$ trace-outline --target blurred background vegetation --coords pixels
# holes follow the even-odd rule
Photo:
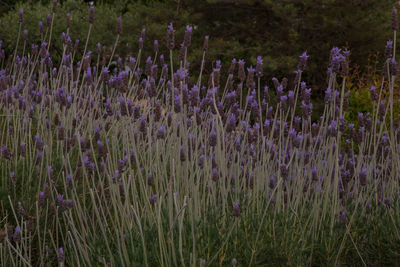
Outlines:
[[[201,62],[203,40],[205,35],[210,35],[209,50],[207,54],[206,74],[210,70],[218,58],[223,64],[223,72],[228,70],[232,58],[245,59],[246,66],[255,65],[257,56],[261,56],[264,61],[265,82],[271,83],[271,78],[276,77],[280,79],[285,76],[293,80],[299,55],[305,50],[310,56],[303,78],[313,89],[313,97],[322,98],[326,87],[326,71],[331,47],[336,47],[351,49],[351,64],[353,72],[349,86],[368,86],[375,81],[375,77],[368,78],[363,77],[363,83],[357,83],[354,79],[360,78],[360,74],[370,70],[372,57],[379,74],[383,64],[382,57],[386,41],[394,37],[390,25],[392,7],[397,3],[392,0],[268,0],[146,0],[138,1],[116,0],[85,1],[73,0],[59,0],[55,20],[53,48],[61,55],[61,33],[65,31],[65,18],[67,13],[71,13],[71,27],[70,34],[73,40],[80,39],[82,48],[88,31],[88,5],[95,4],[95,23],[89,44],[89,50],[95,52],[97,41],[103,45],[103,52],[109,55],[116,36],[116,18],[121,16],[123,20],[123,33],[115,55],[123,57],[130,55],[136,57],[140,32],[144,26],[146,31],[144,59],[153,54],[153,39],[160,41],[160,53],[167,54],[165,43],[167,25],[172,22],[176,31],[176,55],[181,44],[186,24],[193,25],[192,44],[188,53],[188,60],[191,66],[191,73],[198,73]],[[18,11],[21,7],[25,10],[23,29],[29,29],[29,42],[40,43],[41,38],[38,22],[43,21],[46,30],[46,15],[51,12],[52,0],[30,1],[0,0],[0,37],[3,41],[3,47],[9,55],[14,48],[18,29]]]

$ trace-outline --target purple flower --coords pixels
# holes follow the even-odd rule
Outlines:
[[[125,157],[122,161],[122,159],[118,159],[118,170],[121,174],[122,173],[125,171],[126,163],[127,165],[127,160],[128,160],[126,156]]]
[[[83,160],[83,162],[88,172],[91,173],[93,172],[95,166],[93,162],[91,162],[88,156],[85,156]]]
[[[232,266],[235,267],[237,265],[237,261],[236,258],[233,258],[231,264],[232,262]]]
[[[18,202],[18,213],[21,217],[26,218],[27,215],[26,212],[23,207],[21,202]]]
[[[263,76],[263,72],[262,68],[263,64],[263,60],[262,60],[261,56],[258,56],[257,58],[257,62],[255,70],[256,74],[256,77],[261,77]]]
[[[392,71],[392,75],[395,76],[396,76],[398,71],[397,62],[393,57],[391,60]]]
[[[240,59],[238,63],[239,67],[238,72],[238,77],[241,83],[242,82],[245,80],[246,76],[244,68],[245,61],[242,59]]]
[[[215,147],[217,143],[217,134],[214,128],[213,128],[210,135],[209,136],[209,144],[211,147]]]
[[[14,185],[15,186],[17,178],[16,177],[15,172],[11,172],[10,175],[10,184]]]
[[[219,174],[217,168],[213,168],[212,171],[212,180],[215,182],[217,182],[219,178]]]
[[[94,22],[94,8],[92,5],[89,10],[89,24],[91,24],[91,26]]]
[[[203,168],[204,166],[204,162],[205,156],[204,155],[200,155],[200,157],[198,159],[198,164],[200,168]]]
[[[392,58],[393,46],[393,42],[394,41],[390,40],[386,43],[384,55],[385,59],[389,59]]]
[[[166,127],[162,125],[162,126],[159,127],[157,133],[157,135],[156,135],[158,139],[164,139],[166,134]]]
[[[67,13],[66,16],[66,27],[67,29],[70,28],[70,15],[71,17],[70,13]]]
[[[63,247],[60,247],[58,251],[58,256],[57,254],[58,258],[57,256],[58,259],[58,262],[62,263],[63,261],[64,263],[65,257]]]
[[[150,204],[153,205],[154,205],[157,199],[157,194],[154,194],[150,199]]]
[[[17,243],[19,243],[21,239],[21,227],[19,226],[18,225],[15,229],[13,236],[13,240]]]
[[[335,48],[331,50],[333,50],[333,54],[331,58],[331,62],[330,66],[332,73],[336,74],[340,72],[339,71],[340,65],[347,59],[340,53],[340,49],[336,48],[335,50]]]
[[[289,106],[293,108],[295,104],[295,101],[294,92],[295,91],[291,90],[288,92]]]
[[[378,108],[378,111],[380,118],[381,121],[385,115],[385,110],[386,110],[385,106],[385,102],[384,101],[380,101]]]
[[[7,146],[4,146],[0,148],[0,150],[2,154],[2,155],[6,160],[10,160],[12,156],[12,154],[8,151]]]
[[[49,179],[52,180],[53,180],[54,176],[53,178],[53,170],[52,166],[48,166],[48,171]]]
[[[236,217],[240,217],[241,215],[241,213],[238,202],[234,202],[233,205],[233,215]]]
[[[362,168],[359,174],[360,185],[365,186],[367,182],[366,168]]]
[[[73,184],[72,183],[72,175],[71,174],[67,174],[66,178],[67,180],[67,184],[70,189],[72,189]]]
[[[141,116],[140,119],[139,131],[143,133],[144,134],[146,134],[146,118],[143,116]]]
[[[247,67],[248,74],[247,78],[246,85],[249,89],[254,89],[255,87],[254,78],[254,74],[255,70],[251,65],[248,69]]]
[[[44,205],[45,197],[45,193],[41,191],[39,193],[39,200],[38,202],[39,206],[43,207]]]
[[[57,1],[58,0],[53,0],[52,12],[55,13],[56,13]]]
[[[150,172],[147,177],[147,182],[149,186],[152,186],[153,184],[152,180],[153,182],[153,174]]]
[[[177,114],[178,113],[181,111],[181,105],[180,96],[178,95],[177,94],[174,98],[174,110]]]
[[[281,107],[282,109],[286,109],[287,107],[287,97],[288,96],[284,95],[280,97],[280,101]]]
[[[19,13],[19,22],[22,23],[23,21],[23,8],[20,8]]]
[[[347,224],[346,211],[344,211],[340,213],[340,217],[342,221],[343,224]]]
[[[120,17],[117,18],[116,31],[118,35],[122,34],[122,18]]]
[[[184,38],[184,43],[183,41],[184,47],[188,48],[190,46],[191,42],[192,27],[188,25],[186,27]]]
[[[41,45],[40,54],[41,58],[45,58],[46,56],[47,50],[46,46],[47,48],[47,44],[46,42],[42,42]]]
[[[139,49],[143,49],[143,39],[144,38],[140,37],[138,43],[139,41]]]
[[[306,65],[307,61],[309,57],[307,54],[307,52],[304,52],[300,57],[299,55],[300,60],[299,61],[299,65],[298,63],[297,69],[301,71],[304,71],[304,69]]]
[[[331,121],[331,123],[328,127],[328,131],[327,132],[328,136],[333,137],[335,137],[337,134],[337,125],[336,121],[332,120],[334,121]]]
[[[167,47],[169,50],[173,50],[175,46],[175,39],[174,35],[175,31],[173,27],[173,25],[171,22],[168,26],[167,31]]]
[[[317,172],[317,168],[315,167],[314,166],[311,170],[312,177],[312,181],[314,182],[318,181]]]
[[[38,165],[39,164],[41,159],[42,159],[43,154],[42,151],[38,151],[35,158],[35,165]]]
[[[398,29],[398,24],[397,9],[394,7],[393,7],[391,15],[392,20],[391,21],[391,26],[393,31],[397,31]]]
[[[51,21],[51,15],[49,14],[48,13],[46,19],[47,27],[50,27]]]
[[[332,100],[333,93],[330,87],[328,87],[325,92],[325,104],[329,104]]]
[[[145,39],[146,29],[144,26],[141,31],[141,36],[140,37],[144,40]]]
[[[378,100],[378,94],[376,92],[376,88],[375,86],[371,86],[369,89],[371,96],[371,100],[374,101]]]
[[[226,130],[229,133],[235,130],[236,124],[236,116],[232,113],[231,113],[227,123]]]
[[[64,201],[63,197],[64,196],[60,194],[58,195],[57,196],[57,205],[61,207]]]
[[[159,47],[158,40],[154,40],[154,52],[157,53],[159,52]]]
[[[311,116],[312,112],[312,107],[313,107],[312,103],[306,104],[303,100],[301,103],[302,114],[304,119],[306,119]]]
[[[209,36],[207,36],[209,35],[205,36],[203,46],[203,51],[207,51],[208,50],[208,46]]]
[[[234,58],[231,63],[231,65],[229,69],[228,68],[228,73],[231,74],[233,74],[237,63],[236,59]],[[262,64],[262,61],[261,62]]]

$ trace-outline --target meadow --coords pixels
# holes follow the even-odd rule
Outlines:
[[[232,59],[231,66],[223,66],[218,59],[211,59],[212,72],[204,73],[209,37],[205,35],[203,47],[191,47],[192,26],[186,25],[183,41],[177,42],[173,23],[166,25],[165,40],[149,40],[145,29],[141,30],[135,57],[120,58],[114,55],[124,28],[121,17],[115,21],[115,39],[111,55],[104,56],[100,39],[95,51],[88,48],[92,30],[102,19],[96,17],[95,8],[89,7],[86,40],[72,40],[70,30],[71,13],[66,15],[63,36],[53,36],[53,25],[58,6],[55,0],[52,11],[40,27],[41,43],[30,44],[28,31],[24,30],[24,9],[19,9],[19,33],[15,40],[15,50],[8,56],[0,49],[0,266],[356,266],[400,266],[400,124],[396,104],[398,100],[396,48],[398,25],[397,9],[392,9],[393,40],[387,41],[384,53],[385,63],[382,73],[367,93],[372,104],[371,112],[359,112],[355,122],[348,120],[350,94],[347,84],[349,75],[351,51],[335,47],[330,51],[328,67],[320,70],[327,74],[323,113],[313,115],[312,90],[302,78],[310,59],[306,51],[299,56],[297,68],[292,76],[265,79],[262,56],[258,56],[256,66],[246,63],[246,59]],[[201,51],[199,73],[193,73],[187,59],[191,49]],[[62,40],[63,51],[52,51],[51,44],[57,38]],[[144,46],[153,47],[153,54],[144,54]],[[163,55],[161,46],[169,52]]]

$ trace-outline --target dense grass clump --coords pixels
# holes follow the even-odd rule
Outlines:
[[[370,86],[369,93],[373,105],[372,112],[358,113],[357,124],[347,121],[350,92],[345,90],[349,69],[350,50],[331,49],[323,114],[312,115],[311,88],[301,79],[309,58],[306,52],[300,56],[294,80],[272,78],[272,86],[260,84],[264,75],[262,58],[258,58],[256,66],[246,66],[245,60],[233,60],[225,82],[220,79],[223,67],[220,61],[215,61],[211,74],[192,73],[186,57],[191,44],[192,26],[187,26],[182,44],[176,42],[173,24],[167,25],[166,42],[153,41],[154,55],[143,55],[146,31],[141,32],[137,56],[112,60],[122,31],[122,19],[116,21],[116,39],[110,56],[104,59],[100,43],[96,52],[89,51],[87,45],[96,20],[94,7],[90,8],[88,16],[88,32],[82,52],[71,40],[68,15],[60,64],[53,64],[51,45],[53,41],[52,28],[57,6],[55,1],[47,32],[36,46],[26,47],[27,38],[22,30],[23,12],[21,8],[16,48],[9,61],[2,61],[0,75],[0,187],[0,262],[5,266],[98,266],[198,266],[282,266],[368,265],[383,266],[400,265],[400,217],[399,212],[400,128],[394,108],[394,88],[397,72],[396,52],[397,10],[393,10],[394,43],[387,45],[386,64],[378,86]],[[205,36],[200,63],[204,66],[209,41]],[[159,45],[166,45],[170,54],[160,54]]]

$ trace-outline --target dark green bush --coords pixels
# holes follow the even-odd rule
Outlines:
[[[140,32],[144,26],[147,34],[145,38],[143,60],[153,53],[153,39],[159,40],[161,53],[168,57],[168,52],[165,46],[166,28],[171,21],[176,31],[176,48],[173,56],[177,57],[183,37],[185,24],[193,25],[192,45],[189,50],[188,55],[192,73],[198,73],[200,69],[204,36],[210,35],[209,49],[206,56],[205,74],[209,73],[216,59],[221,60],[225,73],[233,58],[246,60],[246,66],[255,65],[257,56],[263,56],[265,75],[262,79],[262,84],[267,83],[272,86],[270,79],[275,76],[280,79],[286,75],[292,83],[299,55],[306,50],[311,57],[303,77],[313,89],[314,109],[318,114],[322,106],[319,104],[326,88],[326,75],[324,71],[328,62],[330,49],[334,46],[347,47],[351,50],[351,66],[360,66],[359,71],[367,72],[368,58],[372,52],[382,51],[387,40],[393,38],[390,33],[390,11],[394,1],[354,0],[272,1],[234,0],[229,2],[220,0],[197,1],[193,0],[135,1],[131,2],[125,1],[104,0],[96,1],[95,22],[87,48],[95,53],[97,41],[101,41],[106,56],[110,56],[116,36],[116,18],[121,16],[123,20],[123,32],[115,53],[116,57],[136,56]],[[18,9],[23,6],[25,15],[23,29],[29,29],[29,42],[40,43],[41,37],[38,30],[38,21],[42,20],[46,25],[46,15],[51,12],[51,0],[33,4],[29,3],[18,5],[0,19],[0,35],[3,40],[3,47],[9,55],[15,46],[15,38],[18,33]],[[65,29],[65,14],[71,12],[71,38],[80,40],[80,46],[84,46],[88,29],[88,12],[89,4],[83,1],[67,0],[60,3],[56,14],[52,46],[62,56],[61,34]],[[360,88],[359,81],[351,77],[352,88]],[[20,41],[20,50],[24,44]],[[352,92],[352,100],[356,96]],[[378,56],[377,61],[383,61]],[[355,113],[350,116],[356,117]]]
[[[195,70],[200,67],[199,48],[205,35],[210,35],[209,58],[218,59],[228,65],[233,57],[245,59],[254,66],[258,55],[263,56],[265,69],[270,76],[282,77],[294,71],[301,52],[307,49],[310,59],[306,74],[309,82],[317,87],[325,87],[325,73],[320,71],[327,65],[330,50],[333,46],[348,47],[352,50],[351,58],[353,63],[362,66],[366,65],[368,56],[371,51],[383,50],[386,40],[391,39],[390,30],[390,10],[395,1],[355,0],[316,0],[310,1],[234,0],[230,1],[218,0],[199,1],[189,0],[175,1],[171,0],[157,1],[124,1],[102,0],[96,1],[96,19],[102,23],[96,23],[91,40],[101,40],[107,47],[112,44],[115,36],[115,18],[122,15],[124,32],[121,41],[124,45],[119,46],[117,53],[123,56],[136,51],[137,40],[142,26],[145,26],[152,35],[147,37],[147,46],[151,51],[153,38],[163,41],[167,24],[173,22],[178,31],[176,42],[179,46],[186,23],[195,26],[192,49],[189,60]],[[70,11],[73,15],[73,32],[76,38],[83,39],[87,32],[87,14],[88,4],[82,1],[69,0],[62,2],[62,8],[58,9],[55,37],[59,40],[61,32],[65,30],[65,14]],[[45,20],[45,15],[51,11],[51,1],[41,1],[47,5],[26,3],[22,5],[26,15],[25,27],[35,34],[34,41],[38,41],[37,28],[37,20]],[[12,41],[17,33],[17,24],[13,23],[18,15],[18,7],[2,17],[0,21],[0,32],[7,50],[11,51]],[[88,45],[94,51],[94,41]]]

